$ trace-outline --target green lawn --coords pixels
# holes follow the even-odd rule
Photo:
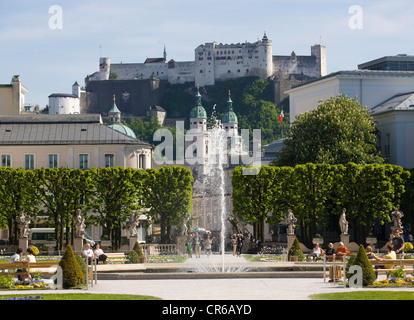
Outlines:
[[[19,298],[26,297],[28,300],[30,296],[39,296],[44,298],[40,300],[163,300],[157,297],[149,296],[136,295],[116,294],[90,294],[86,293],[72,294],[67,294],[63,293],[61,294],[38,294],[34,295],[26,294],[22,295],[20,294],[0,295],[0,301],[9,298],[13,298],[17,297]]]
[[[336,293],[318,294],[310,296],[311,300],[414,300],[414,292],[400,291],[353,291],[355,292],[340,293]]]

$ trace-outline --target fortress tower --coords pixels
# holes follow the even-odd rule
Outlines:
[[[99,80],[107,80],[109,79],[110,71],[110,58],[105,57],[101,57],[100,60],[99,68],[100,78]]]
[[[316,63],[317,77],[322,77],[326,75],[327,75],[327,62],[326,51],[326,47],[321,45],[315,45],[311,47],[311,56],[314,56],[316,59]]]

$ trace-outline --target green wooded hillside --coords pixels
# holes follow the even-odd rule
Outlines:
[[[261,129],[262,139],[262,146],[282,137],[287,135],[289,128],[289,98],[285,99],[280,105],[275,106],[272,82],[254,77],[248,77],[239,79],[223,81],[219,81],[213,86],[200,87],[200,93],[203,99],[203,105],[209,118],[213,110],[213,106],[216,105],[216,112],[220,119],[227,107],[227,102],[230,90],[233,103],[233,110],[238,115],[239,129],[249,129],[251,134],[253,129]],[[188,83],[184,84],[169,84],[161,106],[167,111],[168,118],[188,118],[191,110],[194,107],[196,90],[193,83]],[[285,116],[283,122],[277,122],[282,108]]]

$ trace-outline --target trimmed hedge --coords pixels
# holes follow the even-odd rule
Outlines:
[[[70,245],[67,245],[66,249],[62,258],[58,265],[62,268],[63,276],[63,288],[67,289],[70,288],[78,287],[83,284],[85,280],[83,274],[82,270],[77,261],[73,251]]]

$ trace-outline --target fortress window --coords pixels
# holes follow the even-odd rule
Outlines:
[[[229,73],[232,71],[228,70],[228,74]]]
[[[203,73],[203,70],[200,70],[200,73]]]

